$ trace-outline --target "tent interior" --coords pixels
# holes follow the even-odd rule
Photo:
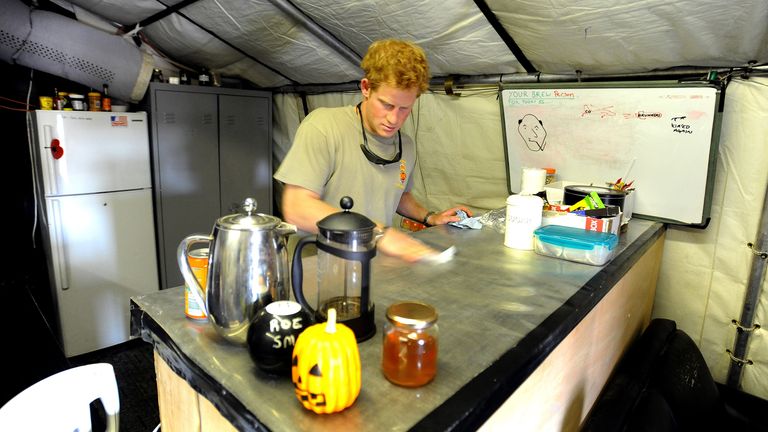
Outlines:
[[[154,69],[160,69],[165,77],[178,77],[182,70],[194,78],[203,67],[211,71],[215,85],[272,91],[273,97],[273,169],[279,166],[302,119],[316,107],[354,105],[359,101],[360,61],[371,41],[384,38],[412,39],[426,51],[432,76],[430,90],[421,96],[403,130],[416,140],[419,165],[412,193],[426,206],[437,209],[463,204],[479,214],[504,207],[509,191],[499,90],[508,84],[574,83],[670,80],[698,80],[718,86],[723,94],[722,114],[709,221],[705,228],[669,224],[652,316],[671,319],[697,342],[715,379],[768,400],[768,337],[760,325],[768,314],[765,272],[753,262],[765,261],[765,199],[768,180],[768,39],[768,3],[739,0],[728,2],[682,0],[547,2],[484,0],[447,0],[440,2],[356,0],[51,0],[0,0],[0,55],[13,81],[4,97],[27,102],[24,110],[33,109],[38,95],[51,94],[50,77],[69,81],[74,89],[98,88],[109,81],[112,97],[132,106],[144,99]],[[26,189],[12,194],[13,242],[31,263],[12,271],[33,273],[42,260],[33,245],[34,202],[30,188],[25,121],[11,124],[4,115],[3,127],[13,138],[13,185],[24,184]],[[750,334],[743,358],[734,354],[735,339],[742,333]],[[729,371],[736,362],[739,373],[729,380]],[[605,177],[620,177],[623,170],[608,172]],[[279,187],[276,183],[275,195],[279,211]]]

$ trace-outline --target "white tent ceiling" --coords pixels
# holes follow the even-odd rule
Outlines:
[[[511,74],[515,73],[572,74],[578,69],[587,75],[640,73],[684,66],[709,67],[739,67],[753,60],[760,64],[768,60],[768,2],[743,1],[683,0],[612,1],[598,0],[574,2],[562,1],[449,0],[437,1],[390,0],[185,0],[72,0],[72,7],[80,18],[87,11],[126,29],[139,30],[147,42],[172,60],[191,68],[205,66],[224,75],[241,77],[260,87],[277,87],[282,85],[343,83],[360,79],[359,60],[372,40],[389,37],[405,38],[418,42],[427,53],[434,76]],[[175,8],[179,9],[157,20],[158,15]]]

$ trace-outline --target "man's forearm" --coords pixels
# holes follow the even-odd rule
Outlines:
[[[318,233],[317,222],[329,215],[340,211],[321,200],[317,194],[301,187],[292,185],[285,185],[282,200],[282,211],[285,221],[291,224],[296,225],[298,229],[310,233]]]

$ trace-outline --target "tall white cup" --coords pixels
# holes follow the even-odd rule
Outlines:
[[[542,221],[543,200],[539,197],[534,195],[510,195],[506,201],[506,224],[504,245],[508,247],[516,249],[529,250],[533,250],[533,231],[541,225]]]
[[[525,195],[534,195],[543,190],[546,182],[546,170],[541,168],[523,168],[523,173],[522,173],[520,194]]]

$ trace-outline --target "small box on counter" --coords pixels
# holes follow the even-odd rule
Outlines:
[[[538,227],[534,232],[534,251],[538,254],[576,262],[593,265],[605,265],[615,254],[618,243],[618,234],[607,232],[588,231],[583,229],[556,225]]]
[[[604,232],[608,232],[618,235],[621,223],[622,214],[620,210],[615,216],[608,217],[588,216],[566,211],[561,206],[551,206],[549,210],[544,210],[542,214],[542,226],[554,225],[578,228],[589,231]]]
[[[567,181],[559,181],[545,184],[544,188],[546,195],[547,201],[551,204],[559,204],[563,203],[564,197],[564,190],[565,186],[583,184],[583,182]]]

